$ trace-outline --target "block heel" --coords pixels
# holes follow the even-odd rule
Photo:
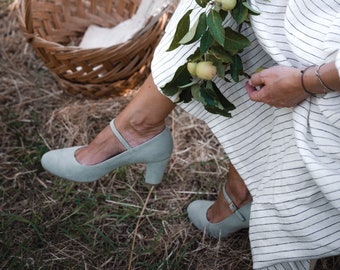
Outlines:
[[[169,159],[166,159],[164,160],[152,163],[148,163],[146,168],[145,179],[145,183],[153,185],[156,185],[160,183],[161,182],[167,166]]]

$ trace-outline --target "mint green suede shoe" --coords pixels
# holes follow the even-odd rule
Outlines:
[[[76,150],[84,146],[78,146],[50,151],[44,154],[41,160],[42,165],[44,169],[53,174],[62,178],[78,182],[93,182],[115,169],[121,166],[138,163],[146,163],[145,183],[156,185],[160,183],[173,150],[173,143],[170,130],[166,127],[162,132],[143,144],[133,147],[128,144],[115,127],[113,119],[110,123],[111,130],[126,149],[126,151],[95,165],[83,165],[78,162],[75,157]]]
[[[237,208],[227,193],[224,184],[223,187],[223,192],[225,199],[229,205],[230,209],[234,213],[220,222],[216,223],[211,223],[207,218],[207,212],[209,208],[213,205],[214,201],[201,200],[197,200],[190,203],[187,209],[188,216],[193,225],[200,230],[205,232],[210,235],[216,238],[222,238],[227,236],[232,233],[247,227],[248,229],[249,225],[251,202],[248,203],[241,208]]]

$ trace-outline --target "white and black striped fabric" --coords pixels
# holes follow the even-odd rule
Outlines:
[[[199,103],[193,102],[181,105],[186,111],[206,122],[223,146],[228,156],[246,183],[253,197],[249,235],[250,237],[254,269],[309,269],[309,259],[318,258],[340,254],[340,94],[332,93],[309,98],[294,108],[274,108],[267,105],[250,101],[245,89],[245,79],[238,83],[228,84],[218,79],[215,81],[226,97],[236,105],[232,119],[207,113]],[[250,0],[251,5],[262,13],[251,18],[252,27],[244,28],[243,32],[252,42],[251,47],[245,50],[242,55],[245,70],[250,75],[259,67],[268,67],[276,64],[303,68],[310,65],[336,61],[336,65],[340,73],[340,0]],[[166,52],[173,37],[178,21],[188,9],[194,8],[191,19],[197,18],[201,10],[194,0],[182,0],[167,27],[165,35],[156,50],[152,64],[152,73],[156,85],[160,88],[170,81],[178,67],[186,62],[186,58],[194,51],[197,45],[183,46],[171,52]],[[232,20],[228,19],[225,24],[233,24]]]

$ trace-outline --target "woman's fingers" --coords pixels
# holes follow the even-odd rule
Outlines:
[[[264,83],[263,76],[261,76],[261,72],[257,72],[257,73],[252,74],[250,80],[250,84],[255,87],[259,87],[259,86],[261,87]]]
[[[245,87],[251,100],[253,101],[257,101],[258,102],[262,100],[261,98],[262,94],[260,90],[259,92],[256,87],[252,85],[253,84],[249,81],[247,81]]]

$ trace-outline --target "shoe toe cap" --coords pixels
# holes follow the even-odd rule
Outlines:
[[[205,230],[204,229],[209,223],[209,222],[206,217],[208,209],[212,206],[213,202],[211,201],[199,200],[197,200],[190,203],[187,209],[188,216],[191,222],[196,227],[201,230]]]
[[[73,175],[77,170],[80,165],[76,161],[74,157],[75,150],[79,147],[71,147],[73,148],[68,148],[50,151],[44,154],[41,159],[41,164],[44,169],[53,174],[73,181]]]

